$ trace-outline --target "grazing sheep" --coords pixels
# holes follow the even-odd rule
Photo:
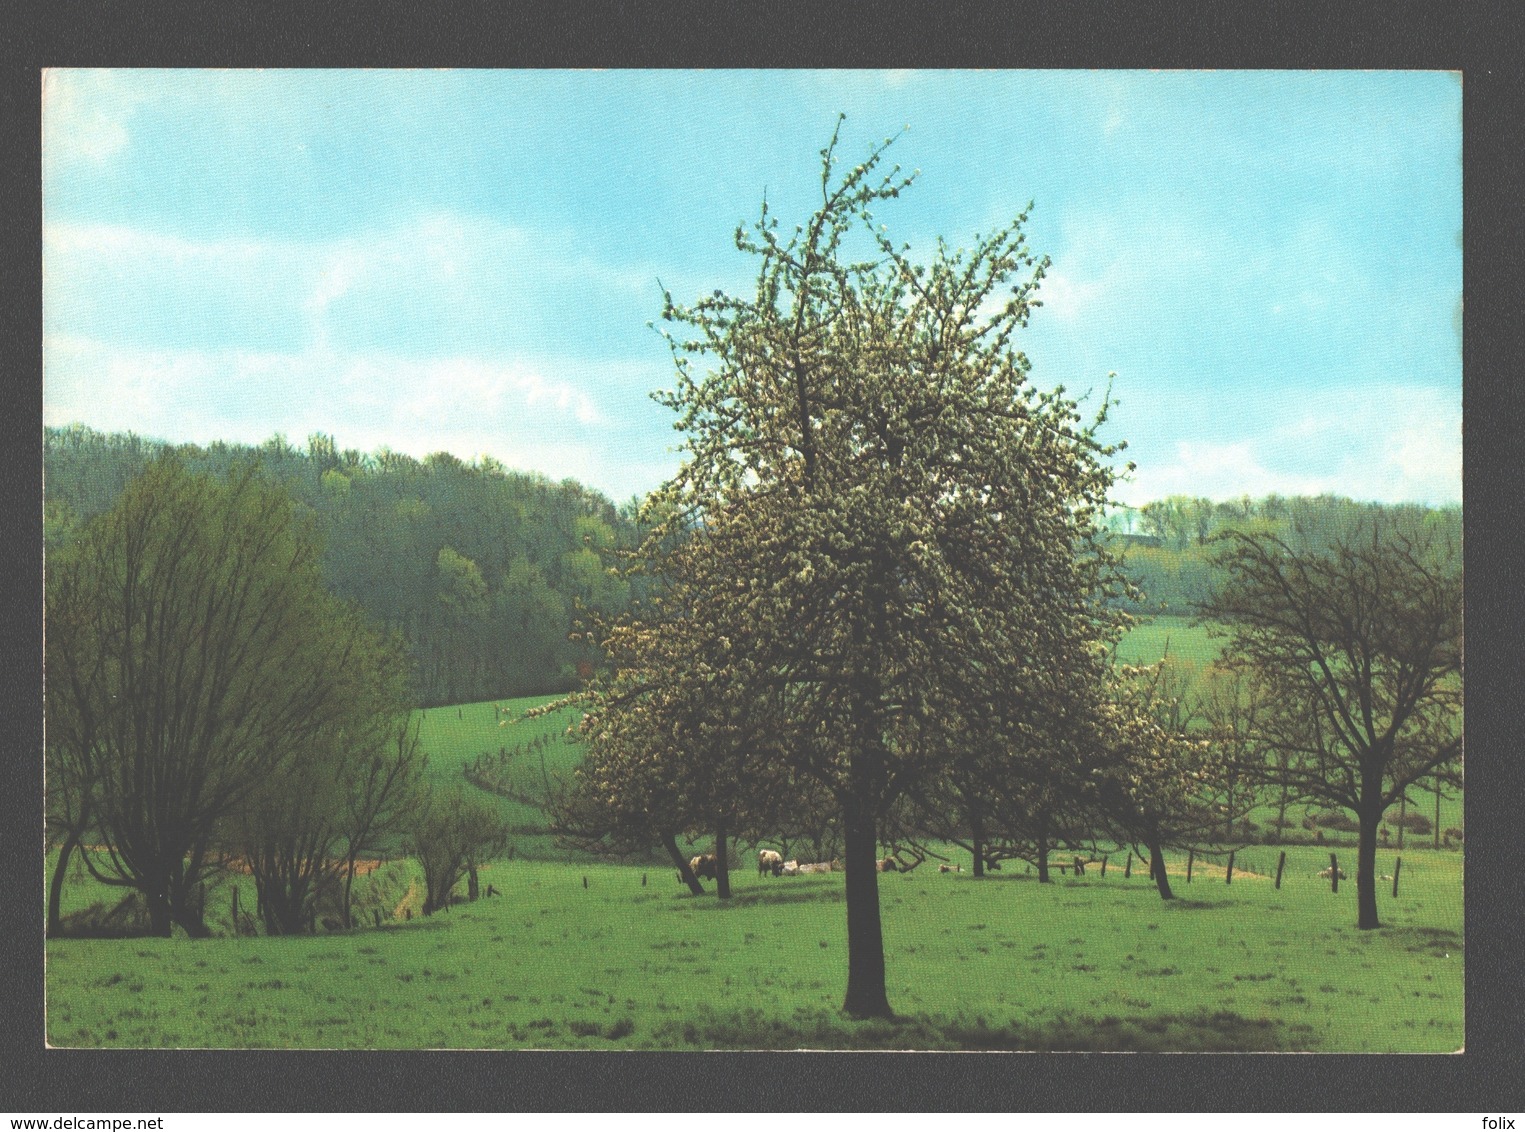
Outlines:
[[[769,849],[759,850],[758,859],[758,872],[760,876],[770,872],[775,877],[780,876],[784,863],[782,856],[779,852]]]
[[[1333,866],[1324,869],[1316,875],[1321,879],[1328,880],[1332,879],[1333,873]],[[1343,868],[1338,870],[1338,879],[1343,880],[1348,879],[1348,875]]]
[[[877,861],[877,870],[882,873],[893,872],[901,871],[894,857],[887,857]]]
[[[800,874],[819,873],[828,873],[834,871],[834,862],[820,862],[814,863],[798,864],[797,869]]]
[[[797,860],[790,860],[782,863],[779,876],[795,876],[799,874],[800,870],[800,866]]]
[[[961,864],[950,865],[946,863],[939,865],[939,873],[961,873],[962,869]]]
[[[718,861],[716,855],[712,853],[693,857],[690,862],[690,868],[696,878],[714,880],[718,879]]]

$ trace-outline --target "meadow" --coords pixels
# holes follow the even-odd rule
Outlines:
[[[1214,635],[1211,628],[1190,618],[1163,615],[1141,620],[1130,627],[1119,644],[1117,655],[1118,661],[1125,664],[1151,664],[1166,656],[1199,669],[1207,666],[1219,656],[1226,641],[1224,637]]]
[[[561,778],[569,774],[581,758],[580,747],[565,733],[578,717],[571,709],[526,719],[525,713],[555,701],[558,696],[540,696],[431,708],[418,712],[420,744],[429,757],[425,775],[432,781],[447,788],[463,783],[463,768],[481,756],[493,756],[501,751],[520,752],[514,756],[514,776],[531,786],[542,773]],[[513,856],[531,859],[566,860],[569,854],[555,845],[546,831],[545,815],[539,810],[497,794],[481,794],[492,799],[512,835]]]
[[[983,878],[921,869],[879,877],[892,1020],[848,1021],[838,1010],[847,976],[842,874],[759,878],[744,857],[733,875],[734,899],[692,898],[663,860],[608,864],[555,847],[538,811],[494,795],[514,834],[512,855],[485,866],[481,879],[502,894],[422,917],[421,880],[413,861],[392,860],[356,883],[361,930],[275,938],[231,935],[228,911],[231,887],[253,897],[248,877],[231,877],[208,893],[209,920],[219,938],[54,939],[46,946],[47,1040],[60,1047],[673,1049],[800,1048],[1392,1052],[1449,1052],[1463,1047],[1463,855],[1414,837],[1402,854],[1399,893],[1379,887],[1380,930],[1357,931],[1353,879],[1335,891],[1315,874],[1329,863],[1330,846],[1289,845],[1281,887],[1274,886],[1280,847],[1256,844],[1236,850],[1231,884],[1225,855],[1167,858],[1177,900],[1163,902],[1139,861],[1124,855],[1044,886],[1017,861]],[[564,736],[571,712],[523,719],[543,698],[427,709],[419,720],[431,778],[451,785],[479,755],[522,748],[515,773],[565,774],[577,762],[577,747]],[[1155,660],[1163,651],[1209,659],[1215,646],[1202,628],[1161,619],[1131,632],[1123,660]],[[121,896],[71,870],[64,913]],[[1395,848],[1379,850],[1378,872],[1393,874]],[[1445,821],[1460,824],[1460,800],[1445,801]],[[1334,845],[1348,869],[1354,852]]]
[[[1279,890],[1273,884],[1275,853],[1254,849],[1226,885],[1222,867],[1197,863],[1189,885],[1183,859],[1170,862],[1178,899],[1165,903],[1136,866],[1128,878],[1118,863],[1046,885],[1013,868],[981,879],[923,869],[880,878],[890,996],[898,1018],[854,1023],[837,1013],[847,974],[842,874],[776,879],[740,869],[730,903],[687,895],[668,868],[497,861],[483,873],[503,895],[370,930],[281,938],[58,940],[48,942],[48,1037],[54,1046],[381,1048],[773,1048],[1156,1050],[1454,1051],[1463,1045],[1462,859],[1460,853],[1405,853],[1399,897],[1382,899],[1383,929],[1356,931],[1353,882],[1334,892],[1314,875],[1327,854],[1294,847]]]

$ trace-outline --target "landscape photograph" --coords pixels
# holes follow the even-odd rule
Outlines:
[[[44,715],[44,1002],[47,1046],[72,1050],[1016,1051],[1455,1054],[1467,1048],[1462,499],[1462,81],[1446,71],[503,70],[51,69],[42,79]]]

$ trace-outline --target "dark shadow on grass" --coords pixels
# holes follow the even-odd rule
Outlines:
[[[985,1017],[908,1015],[857,1022],[830,1012],[786,1019],[770,1018],[755,1010],[723,1015],[703,1008],[687,1018],[664,1023],[651,1034],[660,1046],[679,1049],[964,1051],[1109,1052],[1269,1052],[1306,1049],[1309,1034],[1268,1019],[1252,1019],[1229,1011],[1153,1015],[1061,1016],[1039,1024],[993,1021]]]
[[[450,925],[450,914],[441,912],[429,917],[416,917],[410,921],[384,923],[380,928],[373,928],[350,933],[353,938],[360,938],[368,933],[391,933],[429,931],[436,931],[448,929]],[[268,938],[300,938],[317,939],[317,936],[267,937]]]
[[[1440,957],[1450,953],[1460,954],[1464,947],[1464,940],[1461,934],[1451,929],[1427,927],[1384,927],[1378,929],[1379,936],[1398,944],[1408,951],[1418,953],[1430,953]]]
[[[714,908],[764,906],[820,902],[841,903],[845,898],[844,890],[838,886],[828,887],[818,886],[769,889],[756,888],[733,892],[729,900],[720,900],[710,893],[701,898],[693,898],[697,906]]]

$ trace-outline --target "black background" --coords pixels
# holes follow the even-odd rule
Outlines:
[[[0,843],[6,883],[0,890],[0,1111],[23,1113],[286,1111],[1188,1111],[1519,1112],[1525,1108],[1525,960],[1521,764],[1521,529],[1525,529],[1520,267],[1525,121],[1521,100],[1522,19],[1493,6],[1316,4],[948,3],[933,5],[598,3],[258,3],[251,0],[146,4],[117,0],[27,1],[0,17],[0,216],[5,217],[0,300],[0,580]],[[1451,70],[1463,72],[1465,173],[1465,515],[1467,583],[1467,1050],[1457,1055],[1260,1055],[281,1052],[47,1051],[43,1025],[42,796],[40,78],[46,66],[863,67],[1330,68]]]

